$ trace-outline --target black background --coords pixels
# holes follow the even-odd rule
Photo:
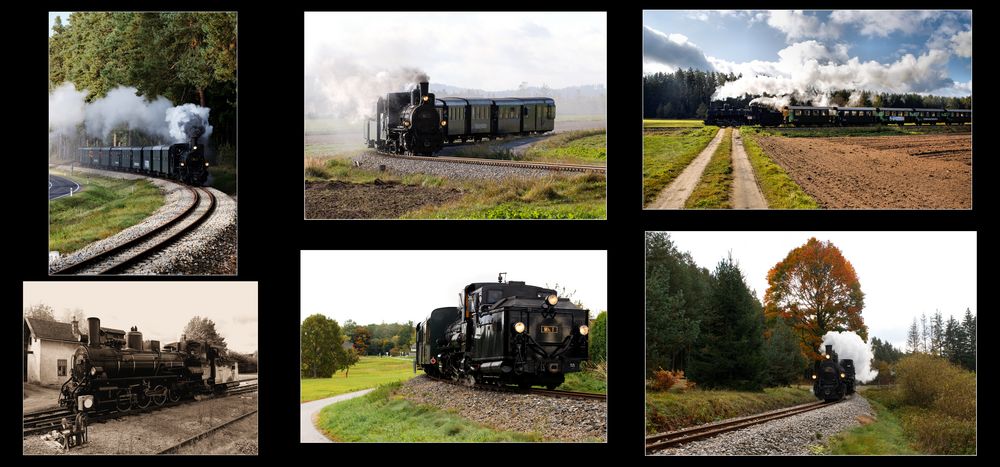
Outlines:
[[[46,2],[9,4],[3,29],[6,62],[1,68],[10,106],[2,116],[6,143],[1,156],[7,169],[5,206],[14,207],[14,215],[7,217],[5,241],[8,253],[5,270],[14,271],[21,281],[94,280],[47,276],[47,202],[42,193],[47,167],[41,157],[47,136],[47,11],[118,10],[191,10],[238,11],[238,92],[239,276],[145,277],[100,279],[105,280],[258,281],[261,379],[259,425],[260,458],[210,458],[208,462],[321,462],[328,465],[403,462],[419,464],[538,463],[582,462],[592,464],[641,462],[644,453],[643,360],[643,238],[645,230],[727,230],[738,236],[740,230],[977,230],[987,246],[994,209],[993,198],[974,182],[995,173],[990,130],[980,131],[980,151],[975,151],[973,211],[642,211],[641,206],[641,40],[642,8],[676,8],[675,2],[554,3],[504,4],[514,10],[608,9],[608,140],[613,162],[608,177],[608,221],[304,221],[302,174],[303,12],[346,9],[467,11],[472,4],[487,7],[500,5],[463,2],[355,2],[151,2]],[[382,446],[371,444],[299,445],[298,358],[300,249],[608,249],[609,307],[614,317],[609,328],[609,430],[607,444],[398,445]],[[13,386],[4,386],[8,402],[6,451],[12,455],[20,432]],[[992,101],[992,84],[980,78],[978,128],[993,128],[987,104]],[[992,68],[991,29],[981,29],[979,44],[981,70]],[[701,8],[765,8],[757,3],[708,2],[680,5]],[[921,4],[910,2],[880,8],[973,8],[953,2]],[[646,462],[703,462],[704,458],[648,458]],[[19,378],[20,356],[7,369],[10,385]],[[165,463],[193,458],[145,457],[140,462]],[[22,353],[20,338],[7,341],[12,356]],[[107,462],[111,458],[73,457],[62,461]],[[13,303],[9,304],[8,330],[17,330]],[[990,12],[980,9],[975,16],[985,28]],[[813,8],[847,8],[847,4],[827,2]],[[392,284],[386,284],[385,298],[392,300]],[[868,2],[850,7],[876,8]]]

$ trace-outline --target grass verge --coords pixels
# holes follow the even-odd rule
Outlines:
[[[643,128],[700,128],[705,126],[703,120],[689,120],[667,119],[643,119]]]
[[[731,207],[730,197],[733,175],[732,158],[731,154],[732,146],[732,128],[726,128],[723,138],[706,167],[698,184],[685,203],[685,208],[706,209],[727,209]]]
[[[64,173],[57,174],[73,180],[84,187],[82,192],[49,202],[49,251],[58,251],[64,255],[75,251],[91,243],[111,236],[142,221],[164,204],[164,197],[157,187],[145,180],[125,180],[108,178],[87,174],[81,174],[70,176]]]
[[[648,133],[643,135],[643,185],[644,205],[652,202],[656,197],[711,141],[718,131],[718,127],[710,126],[701,128],[685,128],[665,133]]]
[[[646,430],[648,434],[664,432],[730,418],[749,415],[811,402],[816,400],[810,389],[803,387],[784,387],[780,388],[768,388],[761,392],[754,392],[723,390],[669,390],[665,392],[646,391]]]
[[[876,410],[876,419],[872,422],[840,433],[830,438],[827,448],[828,454],[857,455],[889,455],[918,454],[910,446],[898,417],[882,404],[869,398],[870,405]]]
[[[564,383],[557,388],[557,390],[594,393],[603,394],[607,394],[607,368],[606,363],[602,363],[595,366],[589,363],[584,365],[584,370],[579,372],[566,373]]]
[[[765,154],[755,139],[756,135],[767,134],[759,129],[751,128],[744,128],[741,132],[747,154],[764,196],[770,209],[819,209],[819,204],[800,187],[780,166],[775,163]]]
[[[524,153],[524,159],[551,162],[571,162],[607,164],[607,141],[606,130],[602,129],[587,130],[570,131],[557,134],[535,144]]]
[[[387,357],[362,356],[359,361],[348,373],[340,372],[336,373],[330,378],[312,378],[300,380],[301,389],[300,402],[305,402],[370,388],[386,383],[404,381],[420,374],[414,373],[412,360]]]
[[[327,406],[319,414],[318,427],[332,439],[341,442],[535,442],[544,440],[540,434],[499,431],[463,418],[455,414],[428,406],[413,403],[393,394],[401,385],[397,382],[383,385],[365,396]]]

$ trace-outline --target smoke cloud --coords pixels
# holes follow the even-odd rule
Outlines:
[[[305,111],[306,115],[322,115],[348,119],[356,124],[374,113],[375,103],[379,97],[391,92],[409,91],[421,81],[429,81],[429,76],[423,71],[414,67],[377,68],[369,66],[357,59],[338,56],[334,53],[329,54],[319,53],[307,68],[306,79]]]
[[[189,103],[170,108],[166,110],[166,120],[168,124],[168,131],[173,140],[179,142],[185,142],[190,140],[190,138],[196,136],[199,131],[202,133],[198,140],[201,143],[206,143],[214,128],[209,123],[209,108],[202,107]]]
[[[856,373],[856,380],[863,383],[866,383],[874,379],[878,374],[877,370],[871,368],[871,364],[874,358],[870,345],[866,343],[855,332],[828,332],[824,337],[823,343],[818,350],[821,354],[825,353],[825,345],[832,345],[834,350],[840,359],[850,359],[854,362]]]
[[[150,102],[138,95],[136,88],[128,87],[119,87],[109,91],[105,97],[96,100],[87,105],[85,113],[85,127],[88,136],[100,138],[106,142],[113,129],[126,128],[137,130],[149,136],[164,138],[170,138],[170,134],[165,117],[167,110],[174,105],[164,97],[160,97]]]
[[[71,135],[75,133],[76,127],[84,121],[85,115],[85,92],[77,91],[73,83],[64,83],[55,89],[49,96],[49,125],[50,135]]]

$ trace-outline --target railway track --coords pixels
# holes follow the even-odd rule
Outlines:
[[[447,162],[477,165],[523,168],[556,171],[579,172],[589,172],[606,174],[607,166],[597,165],[576,164],[522,161],[517,161],[497,159],[490,159],[444,156],[435,157],[429,156],[400,155],[380,151],[376,151],[379,155],[400,159],[419,160],[433,162]]]
[[[527,393],[532,394],[543,395],[555,397],[559,397],[576,398],[596,400],[606,400],[607,398],[606,394],[601,394],[581,392],[571,391],[552,390],[542,389],[528,389]]]
[[[31,434],[47,432],[61,425],[61,421],[64,417],[72,419],[74,413],[68,409],[61,407],[23,414],[23,435],[26,436]],[[165,408],[180,405],[190,401],[188,400],[180,400],[176,402],[166,402],[162,405],[154,405],[144,408],[132,408],[123,412],[116,409],[88,414],[87,420],[88,424],[96,422],[119,418],[130,415],[146,413]],[[247,393],[256,392],[258,388],[256,383],[238,387],[228,391],[225,397]]]
[[[840,402],[829,403],[818,401],[813,403],[809,403],[759,414],[731,419],[716,423],[701,425],[653,435],[646,437],[646,451],[649,452],[663,449],[705,438],[763,423],[773,420],[784,418],[825,407]]]
[[[53,275],[83,274],[121,274],[134,265],[146,259],[174,243],[199,226],[213,214],[217,204],[215,196],[206,188],[185,187],[192,193],[192,201],[185,209],[162,224],[130,240],[76,263],[52,272]]]
[[[158,453],[159,454],[172,454],[177,453],[180,449],[190,445],[196,444],[199,441],[209,436],[215,432],[230,425],[257,413],[256,409],[223,423],[209,429],[185,440]]]

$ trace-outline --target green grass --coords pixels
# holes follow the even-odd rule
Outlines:
[[[142,221],[164,204],[164,198],[158,188],[144,180],[122,180],[83,174],[72,176],[62,173],[52,172],[76,181],[84,188],[81,192],[49,202],[49,251],[58,251],[64,255],[75,251],[91,243],[111,236]]]
[[[383,385],[365,396],[327,406],[320,412],[318,426],[330,438],[339,442],[530,442],[545,441],[541,434],[535,432],[523,433],[497,430],[465,419],[451,412],[440,410],[431,406],[413,403],[393,394],[400,386],[399,382]]]
[[[685,204],[685,208],[706,209],[727,209],[731,207],[730,196],[733,177],[733,172],[731,152],[732,146],[732,128],[727,128],[722,140],[705,169],[699,182]]]
[[[564,115],[557,112],[556,116],[555,121],[559,122],[560,121],[564,122],[577,121],[602,121],[607,119],[606,114],[568,114]]]
[[[757,142],[754,136],[763,133],[752,128],[745,128],[741,133],[747,154],[769,208],[774,209],[819,209],[819,204],[800,187],[784,170],[767,156]]]
[[[220,166],[210,167],[209,168],[212,178],[212,187],[231,195],[237,194],[237,183],[236,168],[233,166]]]
[[[375,387],[381,384],[407,380],[422,373],[413,373],[413,360],[387,357],[361,356],[358,364],[351,368],[346,378],[344,372],[337,372],[330,378],[300,379],[301,389],[300,402],[306,402]]]
[[[664,392],[646,391],[646,430],[648,434],[663,432],[735,417],[750,415],[766,411],[812,402],[816,400],[810,389],[804,386],[798,387],[768,388],[761,392],[753,392],[722,390],[703,390],[699,389],[683,390],[674,389]]]
[[[648,133],[643,135],[643,185],[644,205],[652,202],[660,192],[707,146],[718,131],[718,127],[710,126],[701,128],[686,128],[664,133]]]
[[[496,181],[466,180],[450,179],[432,175],[420,174],[396,175],[355,167],[347,160],[331,158],[306,158],[305,178],[310,181],[333,180],[355,183],[371,183],[377,178],[386,181],[397,181],[404,184],[459,189],[464,195],[455,201],[438,206],[428,206],[406,214],[403,218],[418,219],[602,219],[607,218],[606,205],[607,181],[603,174],[561,174],[543,178],[513,178]]]
[[[594,129],[586,130],[571,131],[557,134],[537,143],[527,150],[524,155],[524,160],[537,160],[551,162],[571,162],[607,164],[607,142],[606,129]]]
[[[971,133],[971,126],[947,126],[911,125],[899,126],[893,125],[891,126],[849,127],[818,127],[814,128],[808,127],[753,128],[757,133],[775,136],[798,137],[852,137],[914,135],[937,134]]]
[[[557,390],[594,393],[603,394],[607,394],[607,383],[606,372],[596,371],[589,369],[578,372],[566,373],[564,383],[557,388]]]
[[[898,417],[882,404],[869,398],[869,402],[876,412],[876,421],[838,434],[830,438],[827,450],[828,454],[861,455],[889,455],[918,454],[910,446]]]
[[[678,128],[682,127],[700,128],[705,126],[703,120],[679,120],[657,119],[643,119],[643,128]]]

